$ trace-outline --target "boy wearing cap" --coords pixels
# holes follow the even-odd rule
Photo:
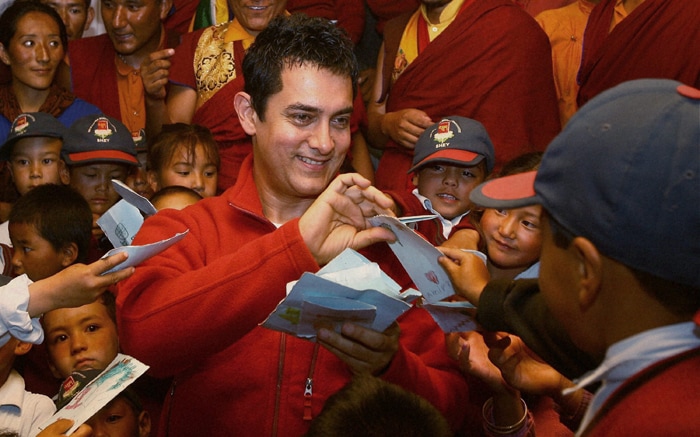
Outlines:
[[[80,193],[88,202],[93,215],[93,236],[99,240],[101,254],[93,254],[88,258],[92,261],[111,248],[102,231],[95,222],[121,198],[113,188],[111,180],[115,179],[125,182],[131,168],[139,165],[131,132],[118,120],[104,115],[93,115],[80,118],[71,126],[66,135],[63,156],[70,172],[70,186]]]
[[[417,222],[416,230],[434,245],[442,245],[450,238],[448,245],[455,247],[464,246],[473,249],[478,241],[478,235],[471,224],[468,215],[472,206],[468,196],[473,188],[484,181],[493,168],[495,152],[489,136],[482,124],[474,120],[458,116],[446,117],[426,129],[416,143],[412,166],[408,173],[414,173],[413,183],[416,187],[412,192],[391,191],[385,192],[395,200],[397,209],[395,213],[399,216],[423,215],[429,213],[439,215],[435,220]],[[456,235],[459,230],[467,230],[468,234],[460,233]]]
[[[7,161],[10,174],[19,194],[23,195],[36,186],[49,183],[56,184],[69,184],[69,175],[64,162],[61,158],[61,151],[66,128],[56,118],[49,114],[41,112],[20,114],[13,122],[7,139],[0,149],[0,161]],[[0,273],[8,274],[9,261],[5,256],[12,254],[9,250],[12,245],[9,238],[8,221],[0,224],[0,243],[7,247],[0,258]]]
[[[594,395],[577,435],[692,435],[700,426],[700,417],[691,408],[700,404],[700,372],[700,336],[693,317],[700,308],[700,207],[700,91],[672,80],[645,79],[624,83],[597,96],[580,109],[546,151],[534,182],[534,193],[518,193],[504,188],[508,178],[495,180],[480,190],[489,196],[521,205],[540,203],[544,211],[542,223],[543,243],[538,293],[530,284],[488,284],[485,289],[472,255],[446,249],[444,253],[457,262],[440,260],[455,280],[458,291],[478,306],[477,319],[488,329],[526,331],[545,326],[539,334],[549,335],[547,315],[536,301],[541,300],[579,348],[602,363],[577,381],[577,388],[600,382],[600,388]],[[563,344],[555,342],[536,352],[543,357],[555,355]],[[497,359],[506,359],[514,352],[504,345],[493,352]],[[540,320],[530,317],[539,311]],[[513,311],[516,302],[521,311]]]

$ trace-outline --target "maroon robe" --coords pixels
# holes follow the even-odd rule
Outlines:
[[[610,32],[616,0],[603,0],[592,11],[584,35],[582,66],[578,78],[580,88],[577,101],[580,106],[598,94],[625,81],[643,78],[664,78],[677,80],[695,87],[700,87],[700,37],[700,2],[694,1],[660,0],[646,0]]]
[[[478,0],[463,9],[452,24],[433,40],[403,72],[388,91],[388,85],[400,39],[410,15],[406,14],[388,23],[385,29],[384,93],[389,92],[386,103],[386,113],[408,108],[417,108],[425,111],[435,122],[444,116],[458,115],[478,120],[485,126],[494,144],[496,155],[496,170],[509,160],[523,153],[543,150],[561,128],[552,69],[550,45],[547,36],[532,18],[510,0]],[[407,172],[411,165],[412,152],[389,139],[376,174],[376,186],[385,190],[399,190],[412,187],[411,179]]]

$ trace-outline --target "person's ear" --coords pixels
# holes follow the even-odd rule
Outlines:
[[[95,16],[95,12],[94,8],[92,6],[88,7],[86,15],[88,15],[87,16],[85,24],[83,31],[87,31],[89,28]]]
[[[148,170],[146,175],[147,181],[154,193],[160,190],[160,185],[155,171],[151,170]]]
[[[413,185],[417,187],[419,183],[419,176],[418,172],[414,172],[412,177],[412,181]]]
[[[579,287],[578,298],[580,310],[584,312],[593,306],[599,296],[601,288],[603,276],[603,260],[601,254],[593,243],[589,240],[583,237],[577,237],[572,241],[571,248],[577,254],[577,275]]]
[[[160,8],[160,20],[163,21],[167,18],[172,8],[173,4],[172,0],[156,0],[154,1],[159,1],[161,3]]]
[[[234,98],[234,106],[242,127],[247,134],[253,136],[256,134],[255,124],[257,119],[257,115],[253,107],[250,95],[244,92],[238,92]]]
[[[70,183],[70,174],[67,166],[64,160],[60,159],[58,162],[59,168],[59,178],[62,184],[65,185],[69,185]]]
[[[14,354],[17,356],[25,355],[26,354],[31,350],[32,346],[32,344],[27,342],[19,341],[18,341],[15,347]]]
[[[78,257],[78,247],[74,242],[70,242],[64,246],[61,250],[61,264],[64,268],[69,266],[75,262]]]
[[[11,62],[10,61],[9,55],[6,50],[4,46],[4,44],[0,43],[0,59],[5,65],[10,66]]]
[[[138,419],[139,437],[148,437],[151,432],[151,421],[150,414],[144,410],[139,414]]]

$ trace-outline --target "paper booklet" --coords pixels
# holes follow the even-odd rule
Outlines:
[[[69,403],[59,410],[48,420],[40,426],[42,430],[59,419],[63,418],[73,420],[74,424],[65,434],[70,435],[82,424],[88,420],[145,372],[150,367],[130,356],[119,353],[106,369],[81,389]]]
[[[372,225],[385,227],[393,231],[398,239],[389,245],[410,276],[418,290],[410,289],[402,292],[399,285],[374,263],[352,249],[347,249],[316,273],[304,273],[300,279],[287,284],[287,295],[262,324],[262,326],[314,341],[318,324],[332,327],[338,332],[344,322],[351,322],[380,331],[385,330],[402,314],[410,308],[413,301],[419,298],[423,301],[422,305],[445,332],[473,330],[476,325],[469,310],[475,308],[467,302],[441,302],[441,300],[454,295],[454,290],[447,274],[437,261],[442,254],[421,236],[407,227],[406,223],[435,218],[431,216],[398,218],[386,216],[376,216],[369,219]]]
[[[163,251],[182,239],[189,230],[176,234],[169,238],[142,246],[131,246],[132,241],[144,222],[144,218],[158,212],[149,200],[135,192],[120,180],[112,179],[113,188],[121,195],[122,199],[105,212],[97,221],[97,223],[115,248],[105,254],[102,258],[126,251],[129,255],[129,259],[102,274],[109,273],[139,264],[149,258]]]

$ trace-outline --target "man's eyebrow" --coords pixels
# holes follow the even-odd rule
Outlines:
[[[285,108],[287,111],[292,110],[292,111],[296,110],[300,110],[308,112],[311,112],[318,113],[322,111],[317,107],[312,106],[301,103],[295,103],[289,105]]]

